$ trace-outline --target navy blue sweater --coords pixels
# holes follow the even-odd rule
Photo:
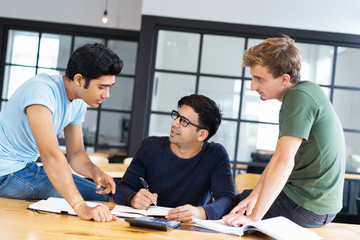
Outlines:
[[[204,207],[208,219],[217,219],[228,213],[234,205],[234,184],[231,172],[229,158],[225,149],[221,144],[204,142],[202,149],[197,155],[189,159],[183,159],[176,156],[170,149],[170,145],[168,137],[148,137],[143,140],[141,145],[134,157],[124,176],[116,188],[116,192],[112,199],[118,204],[130,206],[130,202],[133,196],[143,187],[139,178],[142,177],[146,180],[152,193],[157,193],[158,197],[157,204],[160,206],[175,207],[187,204]],[[210,198],[211,192],[215,201],[209,204],[206,204]]]

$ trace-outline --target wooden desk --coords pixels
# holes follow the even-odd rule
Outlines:
[[[74,216],[51,214],[40,214],[26,209],[31,202],[24,200],[9,199],[0,197],[0,239],[25,239],[38,240],[42,239],[50,240],[77,239],[88,240],[95,239],[99,240],[106,239],[176,239],[207,240],[212,238],[235,240],[240,238],[235,236],[224,234],[179,230],[174,230],[167,232],[130,227],[124,220],[114,221],[105,223],[81,220]],[[272,239],[262,234],[256,234],[250,237],[242,238],[243,239]],[[108,203],[111,208],[112,203]]]
[[[89,240],[94,239],[185,239],[199,240],[218,239],[273,239],[260,233],[239,237],[225,234],[200,232],[181,230],[174,230],[167,232],[130,227],[129,224],[122,220],[103,223],[81,220],[74,216],[51,214],[40,214],[26,209],[31,202],[24,200],[19,200],[4,198],[0,198],[0,239],[27,239],[31,240],[50,239],[54,240],[73,239],[85,239]],[[325,227],[313,229],[317,234],[325,239],[360,239],[360,225],[331,223]],[[115,203],[106,203],[111,209]]]
[[[101,164],[97,165],[102,171],[114,178],[122,178],[125,173],[126,170],[129,165],[120,163],[111,163],[107,164]]]
[[[243,173],[235,176],[235,187],[237,192],[240,193],[244,191],[246,189],[253,189],[259,180],[261,176],[261,174],[247,173]]]
[[[129,165],[120,163],[107,163],[105,164],[97,164],[96,166],[98,167],[104,172],[113,178],[122,178],[125,173],[126,170]],[[81,175],[72,170],[74,174],[81,176]],[[36,163],[40,166],[42,166],[42,163]]]
[[[352,174],[346,173],[345,175],[345,179],[354,180],[360,180],[360,174]]]

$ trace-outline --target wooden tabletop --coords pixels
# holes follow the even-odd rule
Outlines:
[[[98,239],[96,240],[111,239],[177,239],[206,240],[214,238],[219,239],[225,239],[234,240],[239,238],[235,236],[224,234],[182,230],[173,230],[168,232],[131,227],[123,219],[116,221],[101,223],[103,222],[85,221],[81,220],[75,216],[62,215],[47,213],[38,213],[26,209],[31,202],[24,200],[19,200],[4,198],[0,198],[0,239],[19,239],[40,240],[44,239],[49,240],[80,239],[85,240]],[[240,239],[272,239],[260,233]],[[107,203],[110,208],[114,207],[114,203]]]
[[[131,227],[123,220],[102,223],[90,221],[84,221],[79,219],[75,216],[62,215],[47,213],[38,213],[26,209],[31,202],[26,200],[19,200],[4,198],[0,198],[0,239],[24,239],[35,240],[50,239],[54,240],[73,239],[80,239],[85,240],[98,239],[190,239],[194,240],[223,239],[273,239],[263,234],[257,233],[241,237],[224,234],[182,230],[174,230],[167,232]],[[326,226],[321,228],[311,229],[325,239],[360,239],[360,225],[330,223]],[[106,203],[111,209],[115,203]]]
[[[360,174],[352,174],[346,173],[345,175],[345,179],[354,180],[360,180]]]
[[[126,170],[129,165],[121,163],[109,163],[107,164],[97,164],[97,168],[98,167],[104,172],[114,178],[122,178],[125,173]]]
[[[129,165],[121,163],[107,163],[103,164],[96,164],[97,168],[98,167],[104,172],[109,175],[113,178],[122,178],[125,173],[126,170]],[[40,166],[42,166],[42,163],[36,163]],[[73,172],[73,173],[79,175],[79,174],[74,171]]]

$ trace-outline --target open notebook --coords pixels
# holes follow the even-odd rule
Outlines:
[[[49,197],[50,198],[33,203],[28,206],[28,210],[33,210],[63,214],[76,215],[75,211],[71,207],[64,198]],[[162,217],[166,216],[168,212],[171,208],[156,206],[152,206],[147,210],[136,209],[131,207],[120,205],[116,205],[111,212],[115,215],[121,217],[138,217],[145,216]],[[97,206],[102,203],[85,201],[86,204],[91,207]]]
[[[226,225],[222,220],[207,220],[193,219],[194,222],[200,227],[213,230],[220,232],[225,233],[241,236],[246,232],[257,231],[261,232],[273,238],[280,240],[289,240],[287,239],[296,240],[314,240],[321,239],[316,233],[308,229],[302,227],[284,217],[276,217],[259,221],[244,225],[241,227],[234,227]]]
[[[30,204],[28,207],[29,210],[33,210],[49,212],[63,214],[76,215],[75,211],[74,211],[65,199],[63,198],[49,197],[51,198],[49,198],[45,200],[41,200],[37,202]],[[91,207],[93,207],[98,205],[101,203],[90,202],[86,201],[86,204]]]
[[[158,206],[151,206],[146,210],[140,209],[136,209],[132,207],[121,205],[116,205],[112,211],[111,210],[112,214],[121,217],[141,217],[146,216],[159,217],[163,217],[167,215],[168,211],[173,208],[171,208]]]

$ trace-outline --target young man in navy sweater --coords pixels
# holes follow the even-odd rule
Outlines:
[[[133,159],[122,180],[117,186],[114,201],[119,204],[131,206],[140,209],[147,209],[152,203],[173,208],[166,217],[167,219],[189,222],[192,218],[207,219],[217,219],[226,214],[230,211],[234,200],[234,184],[231,172],[229,157],[224,147],[220,144],[208,141],[216,132],[221,122],[221,114],[215,102],[207,97],[202,95],[194,94],[181,98],[178,103],[179,111],[172,110],[171,116],[174,120],[171,125],[170,137],[148,137],[144,139]],[[149,191],[143,187],[140,177],[144,178],[149,186]],[[206,204],[210,198],[211,194],[214,199],[212,203]]]

